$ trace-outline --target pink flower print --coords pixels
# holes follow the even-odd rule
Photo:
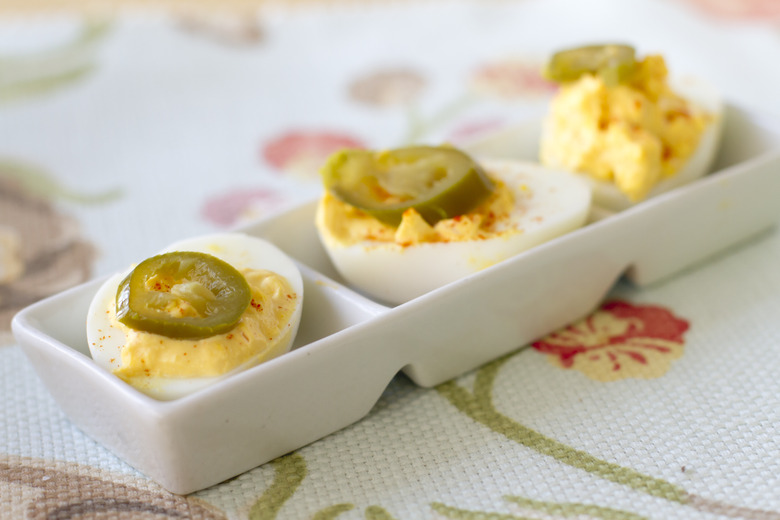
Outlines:
[[[518,59],[510,59],[486,64],[481,66],[473,73],[471,81],[472,89],[477,93],[505,100],[512,100],[531,97],[545,96],[557,90],[557,85],[544,79],[541,74],[541,64]]]
[[[736,21],[743,20],[750,20],[780,22],[780,3],[776,0],[685,0],[691,5],[697,8],[703,12],[712,16]]]
[[[490,119],[476,120],[463,123],[455,127],[449,134],[446,141],[456,145],[465,144],[478,139],[483,138],[496,132],[507,126],[506,120],[498,118],[492,118]]]
[[[405,68],[379,70],[358,78],[349,85],[349,95],[353,100],[378,107],[404,105],[416,100],[425,87],[425,80],[423,76],[414,70]]]
[[[537,351],[547,354],[550,361],[561,368],[579,370],[589,377],[601,381],[611,381],[629,378],[656,378],[666,373],[674,360],[682,356],[684,344],[683,334],[690,327],[688,322],[675,316],[668,310],[661,307],[648,305],[634,305],[628,302],[614,301],[605,304],[590,316],[559,331],[553,333],[532,345]]]
[[[251,188],[249,189],[237,189],[214,197],[207,200],[202,207],[201,214],[204,219],[220,227],[230,227],[242,222],[249,221],[271,213],[286,204],[287,200],[286,196],[271,189],[263,188]]]
[[[360,140],[348,135],[324,131],[291,131],[265,144],[262,150],[262,158],[277,170],[304,178],[313,179],[318,177],[318,171],[328,156],[339,150],[347,148],[366,148]]]

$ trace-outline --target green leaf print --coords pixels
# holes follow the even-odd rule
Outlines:
[[[0,177],[11,178],[29,193],[48,199],[57,199],[80,204],[100,204],[112,201],[120,197],[122,192],[118,189],[114,189],[104,192],[93,194],[87,194],[74,191],[62,185],[40,168],[27,163],[6,159],[0,159]]]
[[[621,510],[598,506],[589,504],[575,503],[557,503],[533,500],[522,497],[509,496],[504,499],[515,503],[524,508],[541,511],[561,517],[565,518],[583,515],[604,520],[647,520],[647,517]]]
[[[336,518],[342,513],[353,510],[356,507],[350,503],[342,503],[327,507],[317,512],[312,518],[314,520],[332,520]],[[373,505],[366,508],[365,513],[366,520],[397,520],[389,512],[380,506]]]
[[[508,438],[541,454],[550,456],[563,463],[614,482],[625,485],[642,492],[676,502],[685,503],[688,495],[683,489],[670,483],[597,458],[585,452],[571,447],[543,435],[520,424],[497,411],[492,401],[493,386],[499,370],[510,357],[505,357],[484,366],[478,371],[473,393],[451,381],[447,382],[437,387],[438,392],[446,398],[459,410],[471,418]]]
[[[432,503],[431,508],[438,514],[450,519],[459,520],[534,520],[529,517],[522,517],[509,514],[497,513],[492,513],[480,511],[471,511],[454,507],[439,503]]]
[[[416,106],[409,106],[406,113],[407,125],[406,133],[401,142],[404,145],[419,144],[438,127],[442,126],[447,122],[471,106],[475,100],[470,94],[466,94],[461,97],[444,106],[438,111],[429,117],[425,118]]]
[[[566,503],[560,504],[551,502],[535,501],[518,497],[506,497],[527,509],[531,509],[553,515],[555,519],[574,517],[582,518],[584,517],[607,520],[647,520],[647,517],[619,510],[591,505],[572,503]],[[539,519],[539,516],[529,517],[498,513],[491,513],[461,509],[434,502],[431,506],[438,514],[454,520],[526,520]]]
[[[391,515],[382,507],[373,505],[368,507],[365,512],[365,516],[366,520],[397,520]]]
[[[50,73],[44,76],[26,79],[20,79],[12,83],[0,85],[0,103],[20,98],[46,94],[47,92],[56,90],[61,87],[78,81],[90,74],[94,68],[91,64],[59,72]]]
[[[332,520],[336,518],[341,514],[348,511],[352,510],[356,507],[353,504],[345,503],[333,505],[319,511],[312,517],[312,520]]]
[[[664,480],[643,474],[635,470],[602,460],[539,433],[500,413],[495,407],[493,401],[493,389],[498,372],[510,358],[521,353],[526,348],[487,364],[478,370],[472,392],[458,385],[454,380],[442,384],[435,389],[460,411],[475,421],[508,438],[541,454],[549,456],[560,462],[641,492],[702,511],[729,517],[756,520],[780,520],[780,512],[755,509],[734,505],[689,493],[682,488]],[[576,507],[594,508],[585,514],[613,515],[602,517],[608,520],[635,520],[643,517],[637,516],[613,516],[618,514],[627,515],[632,513],[575,504],[546,504],[543,509],[551,512],[564,513]],[[509,498],[525,506],[545,504],[522,498]],[[488,515],[479,517],[500,520],[510,520],[517,517]],[[471,518],[467,516],[454,516],[454,518]],[[447,507],[439,504],[435,507]]]
[[[299,454],[294,452],[271,462],[275,470],[274,480],[271,485],[265,492],[252,506],[248,516],[249,520],[274,520],[282,507],[293,495],[304,479],[307,473],[306,460]]]
[[[0,56],[0,104],[28,97],[44,94],[72,84],[84,78],[95,69],[94,61],[97,45],[110,30],[110,23],[103,21],[86,21],[79,33],[70,41],[53,48],[15,56]]]

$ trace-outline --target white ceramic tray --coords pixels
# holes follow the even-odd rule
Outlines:
[[[165,403],[147,397],[95,365],[90,358],[84,327],[88,305],[102,280],[93,281],[37,303],[17,314],[12,325],[15,335],[46,386],[72,422],[123,459],[174,493],[188,493],[211,486],[323,437],[360,419],[371,409],[391,379],[401,370],[420,386],[432,386],[459,375],[580,318],[596,308],[617,279],[624,275],[639,285],[655,282],[763,231],[780,220],[780,128],[772,122],[728,106],[723,141],[714,174],[599,221],[392,309],[348,289],[334,270],[319,243],[313,224],[314,201],[244,228],[243,232],[268,238],[297,260],[304,275],[305,293],[302,323],[292,351],[187,397]],[[532,160],[536,154],[538,123],[529,123],[471,146],[472,153]]]

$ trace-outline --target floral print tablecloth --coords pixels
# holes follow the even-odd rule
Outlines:
[[[215,487],[186,496],[171,495],[77,430],[54,404],[9,332],[15,311],[47,295],[120,268],[180,238],[228,228],[285,208],[318,192],[317,165],[331,152],[342,147],[387,147],[412,142],[466,142],[505,128],[542,108],[555,88],[539,76],[539,65],[552,49],[588,41],[628,40],[642,51],[666,54],[671,70],[703,76],[719,86],[728,100],[767,117],[780,117],[780,3],[769,0],[591,1],[521,0],[498,2],[392,2],[271,5],[238,11],[119,11],[110,16],[76,12],[0,16],[0,480],[0,518],[111,518],[522,519],[780,519],[780,235],[771,231],[661,284],[642,289],[619,281],[600,309],[585,319],[440,387],[424,390],[398,375],[366,419],[322,440]]]

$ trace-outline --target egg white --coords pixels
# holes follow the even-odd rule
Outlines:
[[[712,116],[712,120],[703,133],[696,150],[677,173],[657,183],[643,200],[646,200],[693,181],[708,173],[716,157],[722,133],[724,114],[724,103],[719,91],[705,81],[692,77],[678,78],[671,82],[672,89],[696,107]],[[631,200],[612,182],[595,179],[587,175],[582,175],[590,185],[593,192],[593,207],[608,211],[604,215],[623,210],[642,202]],[[549,117],[543,122],[541,140],[546,141],[555,130]]]
[[[204,388],[230,375],[287,352],[291,347],[298,330],[303,306],[303,282],[300,272],[294,262],[273,244],[261,239],[238,233],[227,233],[210,235],[183,240],[173,244],[160,252],[186,251],[207,253],[219,258],[239,270],[246,268],[269,270],[285,278],[297,295],[296,307],[290,317],[284,334],[277,338],[261,356],[221,376],[176,378],[150,377],[148,383],[137,389],[157,399],[164,400],[175,399]],[[121,367],[121,349],[125,342],[125,334],[111,323],[118,284],[131,272],[132,268],[112,276],[99,288],[90,305],[87,318],[87,337],[92,357],[96,364],[109,371]]]
[[[349,284],[360,291],[384,303],[400,304],[507,259],[521,252],[582,226],[588,215],[591,197],[589,187],[578,175],[546,168],[534,163],[504,160],[482,161],[488,174],[500,179],[514,192],[515,204],[510,216],[510,222],[521,228],[522,232],[466,241],[425,243],[403,246],[393,243],[366,241],[346,246],[334,238],[317,217],[317,227],[321,241],[336,269]]]

